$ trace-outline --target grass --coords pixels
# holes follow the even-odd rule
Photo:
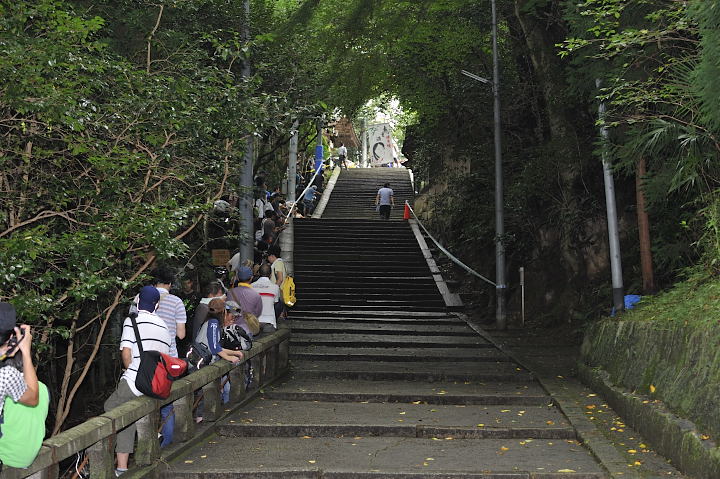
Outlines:
[[[687,281],[678,283],[671,289],[654,296],[645,296],[633,310],[628,311],[622,316],[622,320],[639,321],[682,321],[698,323],[715,323],[720,320],[720,278],[706,278],[690,277]]]

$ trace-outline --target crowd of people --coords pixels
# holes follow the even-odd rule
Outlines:
[[[290,208],[277,187],[267,192],[262,178],[256,178],[257,193],[255,202],[256,228],[253,258],[241,258],[239,253],[232,256],[215,280],[203,286],[201,295],[192,279],[182,280],[177,289],[173,290],[177,277],[173,270],[161,265],[152,272],[152,284],[143,287],[132,301],[128,315],[123,324],[119,346],[123,372],[114,391],[106,401],[104,407],[108,411],[142,395],[135,384],[140,363],[140,342],[143,350],[160,352],[173,357],[186,357],[195,348],[205,348],[212,357],[211,362],[223,359],[238,364],[244,357],[243,349],[232,331],[233,327],[251,345],[253,340],[276,331],[279,322],[287,319],[287,309],[283,300],[282,286],[288,275],[278,240],[288,218],[297,209],[297,215],[311,215],[323,185],[322,174],[309,176],[298,185],[312,183],[295,208]],[[26,325],[18,326],[15,309],[11,304],[2,302],[0,308],[0,462],[16,467],[27,467],[34,459],[42,443],[49,402],[47,387],[38,381],[31,357],[32,330]],[[116,434],[116,477],[128,471],[129,456],[134,451],[135,425],[131,425]],[[161,408],[161,448],[172,443],[175,423],[172,403]],[[392,189],[386,184],[378,191],[375,201],[381,216],[387,219],[394,202]],[[222,395],[224,401],[228,400],[229,385],[226,377]],[[201,406],[196,413],[196,421],[202,421]],[[230,346],[226,342],[226,335],[236,339]]]

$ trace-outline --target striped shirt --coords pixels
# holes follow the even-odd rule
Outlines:
[[[158,308],[154,313],[164,320],[171,336],[170,352],[168,354],[173,357],[178,357],[176,342],[177,328],[177,324],[185,324],[187,321],[187,313],[183,301],[178,297],[170,293],[165,288],[157,287],[160,294],[160,300]]]
[[[171,336],[165,323],[158,315],[144,311],[140,311],[136,319],[139,333],[142,339],[142,346],[145,351],[149,351],[153,350],[168,354],[170,350]],[[133,393],[137,396],[143,395],[135,386],[135,381],[140,363],[140,355],[132,322],[130,318],[126,318],[123,325],[123,329],[120,344],[120,349],[129,348],[132,352],[132,360],[130,364],[123,374],[122,377],[127,383]]]
[[[178,357],[176,342],[177,330],[177,324],[185,324],[187,321],[187,313],[183,301],[178,297],[169,293],[165,288],[156,287],[160,294],[158,309],[154,312],[164,320],[172,338],[171,342],[169,355],[173,357]],[[136,295],[129,309],[129,314],[138,312],[137,306],[138,296]]]

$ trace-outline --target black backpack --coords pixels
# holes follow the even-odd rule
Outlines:
[[[225,349],[239,351],[246,351],[252,348],[253,341],[243,328],[235,324],[232,324],[223,328],[221,334],[221,346]]]

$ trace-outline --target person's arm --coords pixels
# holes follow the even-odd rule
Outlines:
[[[121,351],[121,356],[124,370],[128,368],[132,361],[132,352],[131,348],[123,348]]]
[[[18,346],[23,356],[23,377],[27,387],[25,391],[18,401],[23,404],[29,406],[36,406],[39,401],[39,385],[35,369],[32,362],[31,351],[31,345],[32,339],[30,326],[24,325],[25,333],[24,337],[20,340],[21,333],[19,328],[15,327],[16,336],[20,341]]]
[[[394,200],[394,196],[391,192],[391,196],[390,197],[392,206],[396,205],[395,204]]]
[[[219,321],[214,318],[208,319],[207,338],[208,348],[212,354],[219,355],[223,349],[220,345],[220,340]]]
[[[284,279],[284,272],[278,269],[275,271],[276,279],[276,285],[281,286]]]
[[[184,303],[178,298],[176,309],[176,334],[177,338],[181,340],[185,338],[186,334],[186,329],[185,325],[187,321],[187,312],[185,308]]]
[[[375,199],[375,205],[377,206],[379,204],[380,198],[380,193],[378,192]]]
[[[186,335],[186,324],[184,323],[177,323],[176,335],[178,339],[184,339]]]
[[[218,354],[218,356],[230,362],[235,363],[239,362],[244,356],[242,351],[237,351],[222,349]]]

